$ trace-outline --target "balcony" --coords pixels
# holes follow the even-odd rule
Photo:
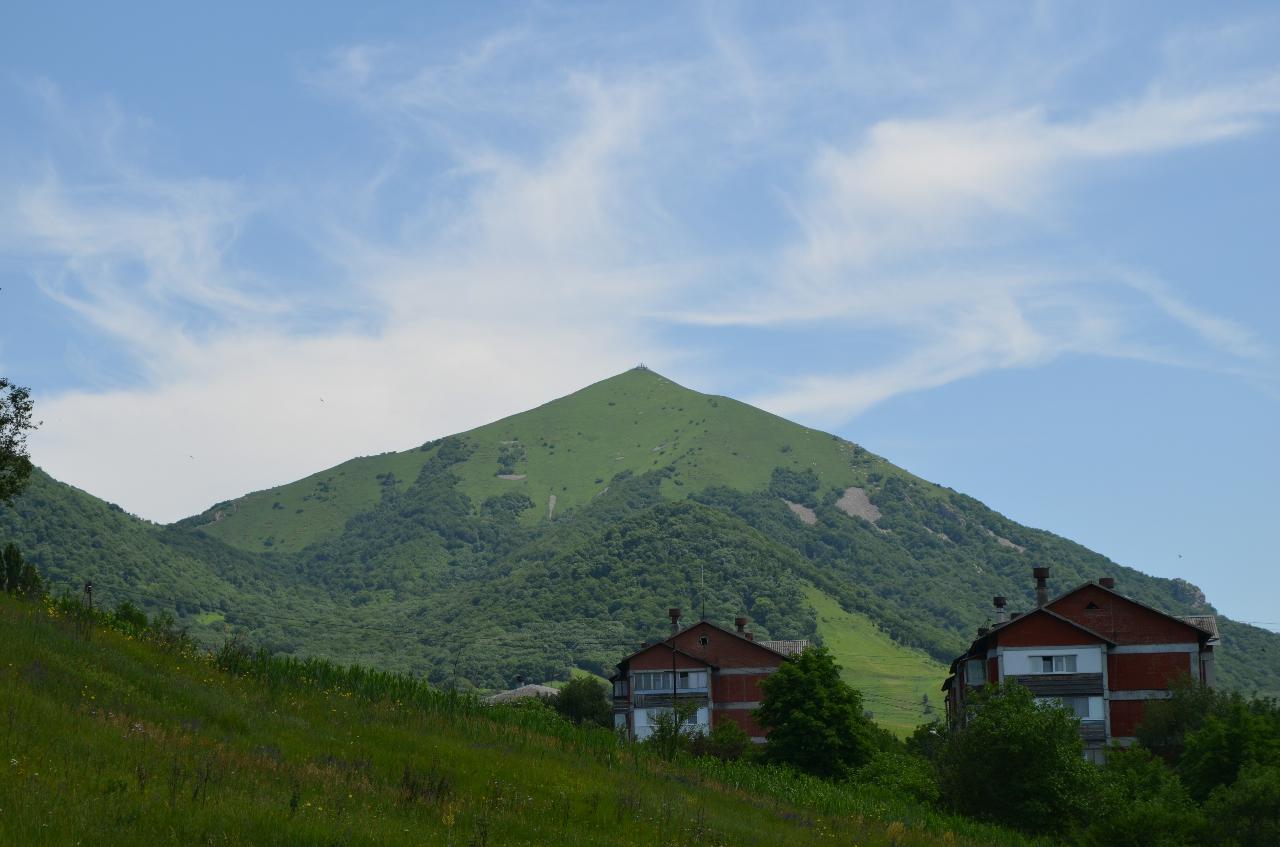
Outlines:
[[[1014,676],[1013,680],[1029,689],[1036,697],[1073,696],[1100,696],[1103,692],[1102,673],[1059,673],[1057,674],[1035,674]]]

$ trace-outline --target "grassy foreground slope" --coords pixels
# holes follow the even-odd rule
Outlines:
[[[1021,844],[1019,836],[842,788],[749,766],[689,763],[671,765],[617,743],[607,731],[581,731],[527,710],[481,707],[471,700],[417,689],[388,691],[381,702],[371,692],[377,681],[356,692],[331,682],[325,691],[313,680],[229,676],[205,655],[173,649],[49,616],[44,607],[0,597],[0,687],[4,727],[0,766],[0,843],[31,845],[95,844],[414,845],[600,845]]]

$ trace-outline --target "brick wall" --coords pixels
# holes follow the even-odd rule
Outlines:
[[[1116,691],[1155,689],[1168,689],[1172,681],[1192,674],[1192,659],[1196,654],[1181,653],[1113,653],[1108,656],[1108,683],[1111,690]]]

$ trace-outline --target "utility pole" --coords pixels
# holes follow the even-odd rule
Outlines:
[[[92,629],[93,595],[93,587],[91,582],[85,582],[84,591],[88,613],[85,630],[85,636],[86,640],[90,640]]]
[[[682,612],[680,608],[670,608],[669,613],[671,618],[672,628],[671,640],[670,640],[672,655],[672,715],[676,733],[680,731],[679,715],[677,709],[677,652],[675,637],[679,631],[679,622]]]

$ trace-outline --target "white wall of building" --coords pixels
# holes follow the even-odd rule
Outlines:
[[[1005,648],[1000,652],[1004,677],[1038,674],[1042,673],[1040,658],[1047,656],[1067,656],[1074,655],[1076,659],[1075,673],[1102,673],[1104,658],[1102,646],[1082,646],[1078,647]]]
[[[634,725],[634,732],[636,740],[644,740],[652,734],[657,717],[664,712],[669,712],[670,708],[657,707],[653,708],[636,708],[633,713]],[[709,710],[706,706],[698,708],[692,723],[686,723],[683,729],[687,732],[697,732],[705,734],[709,732]]]

